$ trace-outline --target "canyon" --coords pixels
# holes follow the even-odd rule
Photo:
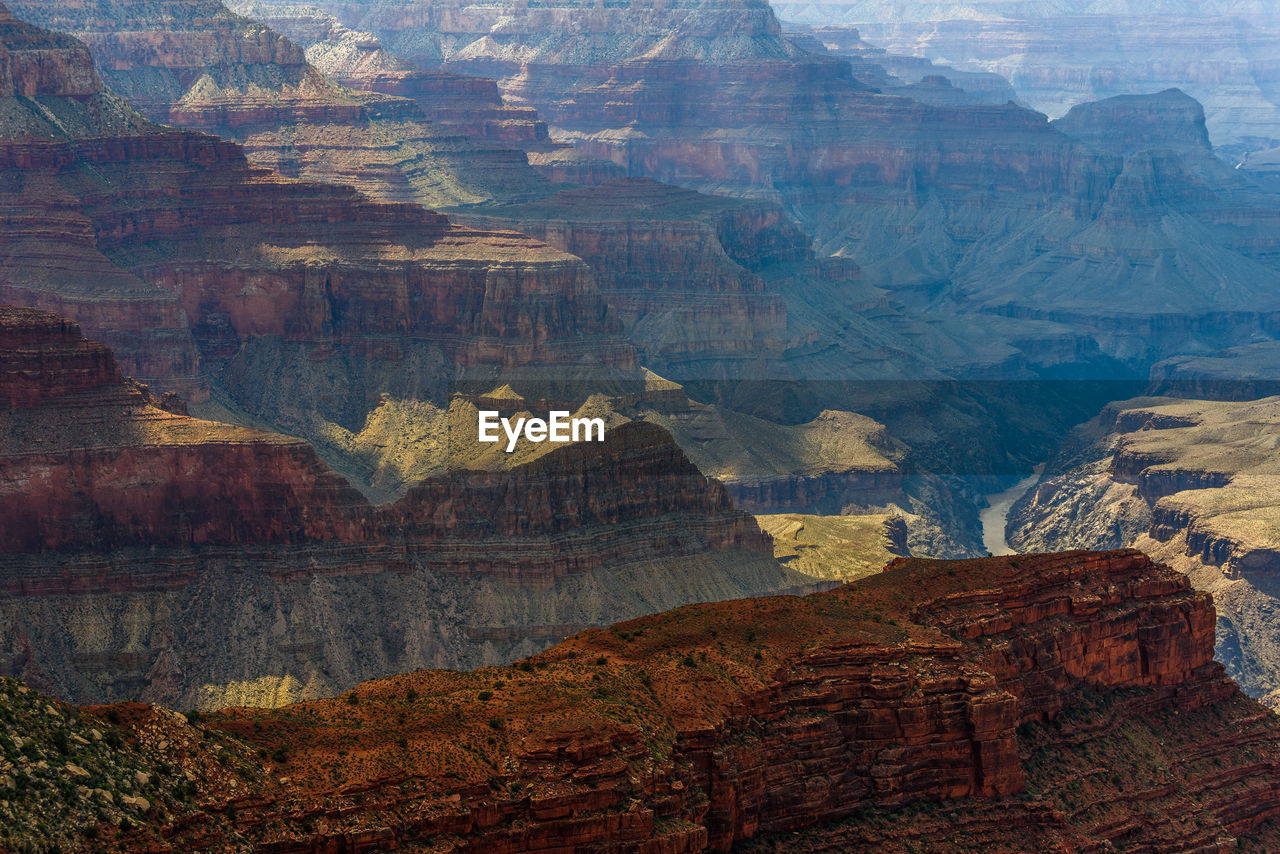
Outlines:
[[[1069,437],[1040,480],[1014,508],[1009,525],[1009,539],[1018,549],[1138,547],[1188,574],[1198,588],[1212,592],[1219,608],[1218,656],[1245,691],[1274,707],[1278,696],[1274,611],[1277,593],[1274,582],[1277,552],[1274,447],[1280,432],[1276,397],[1249,401],[1218,401],[1157,397],[1115,402]]]
[[[780,19],[821,41],[836,43],[860,37],[890,53],[929,59],[967,71],[995,73],[1010,81],[1022,102],[1056,119],[1079,103],[1176,87],[1205,103],[1213,144],[1234,163],[1250,163],[1252,153],[1275,147],[1280,140],[1280,74],[1274,59],[1280,24],[1272,5],[1264,2],[1103,4],[1082,2],[925,4],[887,3],[876,0],[807,3],[784,1],[773,4]]]
[[[40,310],[0,308],[0,398],[5,404],[0,452],[0,643],[4,672],[60,697],[84,702],[142,698],[183,708],[277,703],[336,693],[364,679],[422,667],[475,667],[529,654],[584,626],[599,625],[689,602],[815,588],[816,578],[782,568],[772,557],[771,541],[748,515],[735,509],[722,485],[701,475],[660,427],[627,423],[610,429],[604,442],[563,446],[505,472],[462,472],[420,480],[396,503],[372,506],[301,439],[189,417],[181,404],[124,378],[105,346],[84,340],[77,324]]]
[[[547,182],[529,167],[525,155],[509,144],[474,137],[471,128],[437,123],[411,98],[352,89],[322,75],[308,63],[303,48],[262,25],[231,13],[219,0],[122,0],[53,4],[15,0],[10,9],[26,22],[75,36],[88,45],[110,89],[154,122],[215,134],[241,144],[249,160],[290,177],[349,185],[377,199],[437,207],[499,198],[507,201],[545,195]],[[458,103],[494,110],[482,85],[462,88]]]
[[[1250,335],[1273,335],[1274,222],[1280,198],[1213,155],[1206,130],[1193,128],[1198,144],[1187,146],[1187,113],[1202,126],[1205,118],[1163,87],[1139,108],[1080,113],[1067,125],[1009,102],[967,103],[885,93],[857,76],[873,59],[804,48],[788,38],[766,3],[700,0],[587,8],[573,2],[485,7],[433,3],[326,0],[317,4],[350,29],[373,34],[384,48],[421,69],[491,77],[512,104],[535,107],[555,140],[571,142],[584,156],[613,161],[631,177],[646,177],[707,193],[773,201],[794,218],[819,255],[855,259],[865,280],[891,292],[894,301],[933,317],[935,334],[945,318],[964,318],[946,328],[984,328],[979,353],[1003,346],[1022,361],[992,363],[981,357],[952,364],[936,339],[925,343],[926,360],[953,376],[1017,377],[1069,373],[1093,378],[1142,377],[1156,361],[1194,351],[1241,345]],[[1099,151],[1087,123],[1122,121],[1115,133],[1133,144]],[[254,9],[293,8],[297,2],[258,0]],[[799,282],[779,286],[779,293],[805,289]]]
[[[88,51],[80,42],[20,23],[4,12],[3,31],[14,83],[6,94],[3,157],[15,176],[0,191],[9,226],[1,237],[0,301],[54,311],[80,322],[91,337],[113,348],[125,373],[162,391],[175,391],[218,418],[229,412],[324,443],[334,424],[356,428],[384,394],[446,403],[452,390],[473,381],[491,389],[499,377],[546,383],[578,381],[601,391],[638,379],[636,356],[581,260],[517,234],[455,226],[444,216],[411,204],[376,203],[348,188],[287,179],[251,164],[237,145],[209,136],[153,125],[103,87]]]
[[[162,844],[192,852],[243,846],[282,852],[338,849],[485,851],[573,850],[587,846],[607,851],[819,851],[842,847],[904,852],[934,845],[1043,849],[1236,847],[1261,850],[1276,844],[1280,796],[1274,781],[1280,723],[1236,688],[1213,660],[1214,606],[1181,575],[1132,550],[948,562],[898,559],[885,571],[830,592],[692,606],[582,633],[515,665],[466,673],[423,671],[365,683],[338,697],[276,709],[229,709],[196,718],[138,704],[36,712],[41,699],[21,695],[11,728],[63,727],[86,735],[49,769],[81,759],[113,789],[136,777],[151,809],[120,826],[100,825],[96,845],[110,851]],[[89,728],[119,736],[128,747],[106,766]],[[37,771],[19,810],[45,791],[44,773]]]

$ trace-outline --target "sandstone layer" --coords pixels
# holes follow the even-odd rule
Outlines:
[[[1238,402],[1152,398],[1113,403],[1096,419],[1077,430],[1038,483],[1014,509],[1009,526],[1009,542],[1023,549],[1138,546],[1188,573],[1197,587],[1213,591],[1219,610],[1219,658],[1245,690],[1273,705],[1280,682],[1280,658],[1274,640],[1275,574],[1280,558],[1274,449],[1280,430],[1280,402],[1275,398]]]
[[[445,402],[455,384],[506,377],[583,382],[604,389],[635,372],[636,356],[581,260],[514,233],[454,226],[443,216],[412,205],[375,203],[347,188],[294,181],[251,165],[238,146],[212,137],[154,126],[102,88],[87,51],[78,42],[6,18],[3,33],[13,68],[27,71],[14,82],[40,101],[12,94],[4,102],[9,120],[0,150],[17,177],[0,188],[8,225],[0,237],[0,300],[56,311],[82,323],[91,336],[115,349],[125,372],[161,389],[180,391],[197,404],[212,390],[239,412],[294,433],[318,439],[326,422],[357,427],[382,393]]]
[[[774,562],[769,539],[748,515],[734,509],[724,486],[701,475],[661,429],[643,423],[612,428],[603,443],[565,446],[506,472],[459,472],[418,482],[395,504],[372,506],[298,439],[189,417],[176,405],[123,378],[106,349],[81,338],[78,327],[53,315],[24,309],[0,310],[0,399],[5,401],[0,459],[0,639],[4,670],[61,697],[83,701],[145,697],[186,708],[242,703],[268,704],[337,692],[364,678],[426,666],[460,667],[501,662],[545,646],[578,629],[694,601],[741,597],[815,582]]]
[[[865,276],[910,305],[944,317],[982,314],[987,340],[1045,353],[1073,334],[1089,344],[1070,354],[1070,371],[1091,376],[1144,375],[1154,361],[1188,352],[1234,346],[1274,333],[1275,220],[1280,199],[1214,157],[1207,145],[1191,150],[1169,144],[1184,133],[1183,110],[1166,113],[1161,95],[1129,117],[1157,116],[1152,134],[1120,132],[1147,145],[1123,155],[1100,150],[1051,126],[1043,115],[1011,104],[975,105],[884,94],[858,79],[857,65],[828,53],[807,52],[785,37],[771,11],[761,3],[686,0],[656,9],[638,2],[596,8],[570,0],[531,7],[516,3],[483,7],[449,3],[326,0],[320,4],[346,25],[367,32],[418,67],[493,76],[507,99],[536,107],[556,136],[572,140],[583,154],[614,160],[632,176],[644,176],[712,193],[769,198],[795,215],[821,254],[856,257]],[[1035,366],[1044,377],[1062,362]]]
[[[545,193],[545,181],[530,169],[521,151],[471,139],[472,128],[442,127],[409,99],[352,90],[326,78],[308,63],[302,47],[257,23],[232,14],[217,0],[120,0],[55,4],[15,0],[11,10],[28,22],[76,36],[89,46],[110,88],[155,122],[216,134],[243,144],[249,160],[291,177],[346,184],[379,199],[436,206],[528,198]],[[456,91],[462,102],[489,97],[483,84]]]
[[[873,848],[901,852],[938,838],[1000,850],[1052,850],[1266,848],[1277,841],[1277,724],[1273,715],[1241,695],[1213,660],[1213,607],[1181,576],[1134,551],[953,562],[896,561],[884,573],[828,593],[696,606],[584,633],[515,666],[464,673],[420,672],[367,683],[342,696],[274,710],[225,709],[196,726],[142,707],[98,708],[80,713],[117,721],[143,756],[172,768],[257,764],[261,774],[195,780],[193,804],[154,812],[124,835],[109,827],[99,845],[117,849],[160,841],[189,852],[251,846],[273,851],[363,850],[672,852]]]

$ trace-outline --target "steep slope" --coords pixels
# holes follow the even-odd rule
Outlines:
[[[87,710],[119,721],[149,759],[178,767],[202,761],[215,768],[257,756],[262,776],[238,775],[236,787],[197,781],[195,803],[107,840],[116,850],[161,836],[188,851],[257,846],[285,852],[332,848],[517,852],[569,847],[605,851],[850,850],[908,851],[938,841],[953,849],[968,843],[988,850],[1150,848],[1273,847],[1277,840],[1277,721],[1228,682],[1212,659],[1213,607],[1180,576],[1134,552],[1023,557],[967,563],[896,562],[884,573],[825,594],[695,606],[579,635],[515,667],[469,673],[421,672],[368,683],[341,697],[270,710],[225,709],[194,727],[137,707]]]
[[[319,438],[324,422],[357,426],[383,393],[446,402],[453,384],[473,379],[490,387],[499,375],[568,382],[577,379],[599,390],[635,374],[635,356],[580,260],[516,234],[452,226],[444,217],[416,206],[375,204],[349,189],[282,179],[250,165],[233,143],[151,125],[102,89],[83,45],[8,19],[3,31],[18,89],[39,94],[38,102],[13,94],[3,101],[10,117],[0,152],[13,177],[0,190],[8,227],[0,235],[0,300],[62,312],[119,353],[125,372],[165,389],[178,389],[198,404],[211,386],[238,408],[279,428]]]
[[[1197,587],[1213,592],[1219,607],[1219,658],[1246,691],[1274,706],[1280,693],[1280,651],[1276,646],[1274,577],[1280,554],[1280,533],[1276,529],[1277,508],[1275,447],[1280,438],[1280,400],[1269,398],[1241,403],[1156,398],[1119,402],[1108,407],[1097,419],[1078,429],[1036,487],[1015,507],[1009,525],[1010,542],[1023,549],[1137,546],[1189,574]]]
[[[1185,124],[1179,107],[1169,129],[1156,122],[1145,137],[1156,152],[1108,153],[1068,137],[1039,114],[1010,104],[977,106],[877,94],[857,76],[865,64],[805,51],[785,38],[771,11],[760,2],[693,0],[666,4],[620,3],[600,9],[569,1],[534,6],[326,0],[321,4],[346,25],[368,32],[419,67],[490,75],[510,100],[535,106],[553,130],[589,156],[611,159],[633,176],[646,176],[707,192],[773,199],[796,217],[820,253],[856,258],[865,277],[914,307],[945,316],[974,313],[1046,323],[1033,329],[993,318],[982,321],[990,344],[1050,351],[1072,334],[1092,340],[1108,360],[1083,350],[1068,370],[1093,376],[1144,375],[1154,361],[1199,349],[1239,345],[1264,326],[1277,307],[1272,287],[1278,256],[1274,224],[1280,200],[1214,158],[1208,149],[1165,151]],[[1134,114],[1165,117],[1162,96]]]
[[[770,541],[747,515],[734,509],[722,485],[701,475],[662,430],[649,425],[619,425],[602,443],[562,447],[505,473],[462,472],[421,481],[394,505],[371,506],[299,439],[190,418],[125,379],[104,347],[81,339],[78,327],[50,313],[4,308],[0,313],[0,421],[4,427],[0,453],[0,645],[3,669],[61,697],[84,701],[144,697],[188,708],[241,703],[270,704],[336,692],[366,678],[424,666],[472,667],[527,654],[578,629],[689,602],[771,592],[813,580],[782,569],[772,558]]]
[[[1264,1],[1208,3],[1097,2],[941,3],[880,2],[876,1],[806,3],[784,0],[773,5],[782,20],[858,31],[869,41],[891,52],[928,58],[971,71],[995,72],[1012,82],[1024,102],[1056,119],[1078,103],[1177,86],[1205,104],[1213,143],[1236,161],[1250,151],[1273,147],[1280,139],[1280,78],[1274,60],[1280,25],[1273,5]]]
[[[215,134],[242,144],[250,160],[292,177],[346,184],[379,199],[438,206],[535,197],[546,192],[544,180],[530,169],[522,153],[510,147],[476,143],[466,132],[437,126],[411,100],[350,90],[329,81],[308,64],[302,48],[261,25],[232,14],[217,0],[120,0],[56,4],[19,0],[8,5],[23,20],[78,37],[90,47],[111,88],[153,121]]]

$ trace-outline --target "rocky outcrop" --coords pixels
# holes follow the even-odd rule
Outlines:
[[[15,0],[10,6],[23,20],[79,37],[90,47],[111,88],[153,121],[216,134],[243,144],[250,160],[292,177],[346,184],[379,199],[435,206],[528,198],[545,193],[545,182],[529,167],[522,153],[509,146],[472,141],[470,128],[440,127],[409,99],[352,91],[324,77],[308,63],[302,48],[270,29],[232,14],[217,0],[154,0],[146,3],[132,2],[50,4]],[[479,92],[464,88],[455,94],[464,102],[479,94],[482,109],[492,109],[483,86]]]
[[[581,381],[599,388],[635,371],[636,357],[580,260],[516,234],[453,226],[442,216],[415,206],[374,203],[346,188],[287,180],[250,165],[239,146],[207,136],[158,128],[100,89],[95,97],[47,96],[39,104],[16,96],[5,103],[22,126],[9,126],[0,145],[0,162],[23,176],[0,189],[8,226],[0,236],[0,300],[64,313],[118,353],[125,372],[161,389],[182,391],[196,405],[206,398],[211,380],[227,391],[233,405],[279,427],[322,440],[327,424],[358,425],[382,393],[444,401],[454,383],[471,379],[491,384],[499,373]],[[13,55],[32,54],[23,67],[66,68],[63,77],[95,79],[88,55],[76,42],[12,21],[4,31]]]
[[[1271,584],[1280,562],[1280,545],[1273,525],[1278,501],[1272,486],[1275,464],[1270,449],[1278,429],[1275,397],[1242,403],[1153,398],[1111,404],[1096,420],[1078,429],[1036,487],[1013,509],[1009,540],[1017,547],[1036,549],[1136,545],[1189,574],[1198,587],[1213,591],[1220,601],[1219,656],[1234,678],[1251,694],[1272,703],[1280,674],[1280,658],[1274,649]]]
[[[1064,134],[1106,152],[1126,156],[1151,147],[1209,150],[1211,146],[1205,123],[1204,109],[1199,102],[1177,89],[1169,89],[1151,96],[1121,96],[1075,106],[1063,117],[1051,124]]]
[[[913,84],[909,97],[883,94],[861,57],[852,62],[824,52],[808,52],[786,39],[771,13],[756,3],[680,2],[654,10],[639,2],[596,9],[569,2],[525,8],[328,0],[322,4],[347,25],[370,32],[420,67],[490,75],[510,101],[536,106],[553,131],[587,155],[612,160],[628,172],[713,193],[770,198],[802,221],[820,254],[856,257],[866,278],[887,287],[907,306],[949,315],[983,313],[987,342],[1047,352],[1072,335],[1085,344],[1068,369],[1075,375],[1144,374],[1153,362],[1182,353],[1240,345],[1274,327],[1275,219],[1280,201],[1206,151],[1198,110],[1163,94],[1130,101],[1117,115],[1132,124],[1118,135],[1148,148],[1125,156],[1071,139],[1038,113],[1010,104],[967,105],[925,94],[946,89],[934,74]],[[969,375],[978,366],[967,362],[949,369]]]
[[[31,407],[46,399],[122,383],[122,377],[109,348],[82,338],[78,325],[55,315],[32,310],[0,307],[0,377],[4,378],[0,390],[0,401],[7,407]]]
[[[899,560],[880,574],[829,593],[697,606],[577,635],[518,666],[467,673],[423,672],[367,683],[346,695],[274,711],[226,710],[205,720],[216,744],[230,735],[248,747],[204,756],[238,758],[256,747],[270,776],[235,788],[199,787],[197,806],[138,830],[136,840],[157,832],[192,852],[219,847],[233,825],[239,841],[281,852],[361,845],[406,851],[431,839],[457,851],[534,851],[565,842],[612,851],[722,851],[786,838],[795,850],[818,850],[821,840],[893,830],[886,850],[901,850],[945,821],[953,834],[989,833],[995,848],[1023,848],[1028,837],[1055,838],[1069,847],[1192,846],[1241,837],[1243,842],[1273,840],[1280,801],[1274,779],[1278,725],[1263,709],[1240,695],[1213,660],[1213,605],[1181,576],[1135,552],[997,558],[970,564]],[[158,759],[175,742],[199,752],[199,735],[141,720],[139,743]],[[1089,754],[1115,757],[1132,774],[1082,773]],[[1135,752],[1134,738],[1145,734],[1152,748]]]
[[[816,26],[827,32],[860,32],[862,38],[889,52],[938,59],[969,71],[997,73],[1012,83],[1024,103],[1056,119],[1081,102],[1177,87],[1205,104],[1212,141],[1233,158],[1275,145],[1280,114],[1275,91],[1276,69],[1272,61],[1280,29],[1273,7],[1264,2],[1107,4],[1064,2],[1038,7],[1034,14],[1022,14],[1003,3],[950,3],[895,7],[892,15],[885,14],[883,3],[864,1],[815,5],[792,2],[774,4],[782,21]]]
[[[504,104],[495,82],[488,78],[419,69],[385,49],[375,34],[351,30],[321,8],[304,4],[265,4],[244,0],[228,4],[236,11],[261,22],[305,48],[308,62],[321,72],[349,88],[406,98],[415,102],[426,118],[478,140],[528,151],[555,148],[550,143],[546,123],[539,120],[535,109]]]
[[[699,473],[662,430],[649,424],[619,425],[601,443],[562,447],[506,473],[464,472],[422,481],[394,505],[373,506],[323,463],[303,440],[189,417],[122,376],[106,349],[82,339],[75,324],[37,311],[4,309],[0,311],[0,398],[9,405],[0,416],[0,565],[0,666],[59,696],[83,700],[144,697],[189,707],[251,702],[270,704],[339,690],[365,678],[425,666],[475,666],[529,653],[579,628],[691,601],[758,594],[813,582],[774,563],[769,539],[746,514],[734,509],[723,486]]]

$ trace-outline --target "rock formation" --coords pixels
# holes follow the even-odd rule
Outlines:
[[[134,706],[85,709],[80,715],[117,721],[147,760],[193,776],[194,802],[151,814],[124,834],[110,827],[98,844],[116,850],[160,839],[188,851],[218,850],[230,844],[282,852],[345,849],[407,850],[430,844],[451,851],[532,851],[567,845],[609,851],[829,850],[833,847],[901,851],[940,841],[995,850],[1045,849],[1267,847],[1276,845],[1280,798],[1275,781],[1280,723],[1228,681],[1212,658],[1214,616],[1209,596],[1191,590],[1185,578],[1133,551],[947,562],[897,561],[883,573],[828,593],[696,606],[583,633],[516,666],[464,673],[422,672],[369,682],[342,696],[274,710],[225,709],[196,726],[161,711]]]
[[[0,235],[0,300],[57,311],[82,323],[91,336],[116,350],[126,373],[199,403],[213,384],[239,410],[295,433],[323,440],[327,424],[358,425],[381,394],[446,401],[453,384],[471,377],[489,384],[499,375],[581,380],[600,389],[635,373],[635,356],[580,260],[516,234],[453,226],[442,216],[415,206],[373,203],[349,189],[284,179],[249,164],[238,146],[208,136],[159,128],[102,90],[87,52],[78,42],[8,19],[2,31],[18,89],[40,95],[39,103],[10,94],[0,157],[20,178],[0,187],[8,227]]]
[[[123,379],[105,347],[82,340],[77,326],[53,315],[26,309],[0,310],[0,398],[5,404],[0,452],[0,642],[4,670],[61,697],[83,701],[145,697],[186,708],[241,703],[270,704],[342,690],[362,679],[425,666],[476,666],[526,654],[581,628],[688,602],[759,594],[814,581],[773,561],[769,539],[746,514],[734,509],[723,486],[702,476],[660,428],[643,424],[618,426],[602,444],[569,445],[505,473],[462,472],[422,481],[397,503],[372,507],[300,439],[186,417],[177,405]]]
[[[1196,587],[1214,592],[1219,614],[1219,658],[1246,691],[1275,707],[1280,691],[1280,652],[1275,643],[1273,576],[1280,566],[1280,541],[1274,524],[1280,500],[1274,487],[1276,468],[1273,449],[1280,432],[1280,402],[1275,397],[1241,403],[1153,398],[1114,403],[1073,434],[1041,480],[1012,511],[1009,541],[1021,549],[1137,546],[1189,574]]]
[[[1191,152],[1208,150],[1211,146],[1205,122],[1205,112],[1201,104],[1178,89],[1172,88],[1153,95],[1120,96],[1076,106],[1051,124],[1066,135],[1107,153],[1124,157],[1152,148],[1183,150]]]
[[[943,65],[938,65],[923,57],[892,54],[863,40],[857,28],[833,26],[826,27],[789,24],[784,17],[784,33],[796,44],[811,52],[830,53],[850,61],[855,79],[867,86],[885,94],[902,95],[934,106],[999,105],[1018,101],[1017,93],[1006,79],[995,73],[966,71]]]
[[[420,67],[492,76],[510,101],[536,106],[553,131],[590,156],[611,159],[629,172],[708,192],[774,199],[799,218],[820,254],[856,257],[866,277],[909,305],[946,316],[982,313],[986,337],[1029,353],[1055,351],[1071,335],[1088,344],[1072,355],[1074,374],[1143,376],[1153,362],[1189,351],[1238,345],[1265,327],[1276,306],[1268,284],[1275,275],[1274,221],[1280,201],[1203,149],[1165,151],[1186,136],[1186,110],[1166,114],[1169,98],[1160,95],[1127,115],[1161,122],[1119,132],[1150,147],[1123,157],[1070,138],[1037,113],[1012,105],[966,105],[879,94],[857,78],[857,65],[829,54],[806,52],[788,39],[762,2],[695,0],[664,4],[626,3],[596,9],[574,2],[483,7],[445,3],[325,0],[321,4],[346,25],[376,34],[383,44]]]
[[[855,32],[887,52],[929,58],[970,71],[995,72],[1010,81],[1025,104],[1056,118],[1082,102],[1178,87],[1206,105],[1210,133],[1216,145],[1233,159],[1280,142],[1280,112],[1273,59],[1280,34],[1280,23],[1273,5],[1262,0],[1189,3],[1175,2],[1104,3],[1064,0],[1030,7],[1019,2],[888,3],[876,0],[814,4],[784,1],[773,5],[783,22],[815,26],[828,33]]]
[[[89,46],[110,87],[153,121],[210,133],[241,143],[251,161],[292,177],[346,184],[378,199],[436,206],[529,198],[545,193],[545,181],[530,169],[523,154],[511,146],[477,142],[468,136],[474,128],[441,127],[409,99],[350,90],[327,79],[309,65],[301,47],[261,25],[232,14],[217,0],[120,0],[55,4],[14,0],[11,10],[28,22],[77,36]],[[489,94],[483,86],[453,89],[462,102],[477,96],[487,110]]]
[[[481,226],[515,229],[584,259],[596,273],[597,284],[649,368],[682,383],[721,373],[731,375],[747,371],[757,377],[780,358],[798,330],[788,329],[786,306],[778,289],[769,287],[757,270],[803,260],[818,268],[802,234],[778,207],[716,198],[643,179],[627,179],[580,190],[565,191],[540,202],[526,205],[491,207],[463,219]]]

